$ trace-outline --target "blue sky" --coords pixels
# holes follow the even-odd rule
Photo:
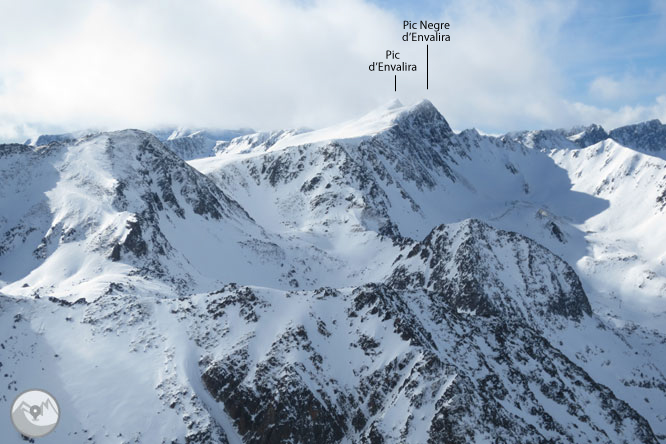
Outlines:
[[[610,2],[592,1],[580,4],[575,12],[565,24],[562,30],[561,50],[558,54],[558,59],[565,68],[566,77],[570,80],[569,94],[583,100],[595,100],[586,87],[597,77],[603,76],[619,80],[629,78],[644,79],[647,84],[637,89],[631,101],[638,104],[647,104],[654,100],[654,96],[659,92],[664,93],[666,84],[662,80],[659,85],[649,83],[666,73],[666,39],[664,10],[657,10],[655,2],[642,1],[626,1]]]
[[[35,0],[28,2],[0,0],[0,140],[22,140],[40,133],[82,129],[150,128],[165,125],[204,127],[273,129],[295,127],[319,127],[354,118],[396,98],[407,104],[426,98],[432,101],[456,129],[474,127],[494,134],[518,129],[549,128],[598,123],[610,128],[656,117],[666,122],[666,0],[620,1],[580,0],[428,0],[407,2],[390,0],[192,0],[185,2],[154,0]],[[425,47],[419,43],[403,43],[400,38],[403,19],[451,22],[451,42],[430,44],[429,90],[425,88]],[[418,64],[418,72],[399,74],[395,92],[393,74],[368,72],[369,63],[382,60],[386,49],[400,50],[405,61]]]

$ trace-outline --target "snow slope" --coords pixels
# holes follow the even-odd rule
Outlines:
[[[20,390],[40,386],[56,396],[64,413],[59,426],[42,442],[253,443],[292,442],[666,442],[666,404],[663,240],[666,179],[663,159],[608,139],[600,126],[489,137],[470,129],[456,134],[431,103],[424,101],[410,107],[393,102],[356,120],[316,131],[294,130],[249,134],[222,142],[196,132],[153,134],[132,130],[63,139],[44,146],[0,145],[0,372],[6,383],[0,401],[7,409]],[[659,140],[659,127],[646,125],[633,132],[642,140]],[[0,428],[11,442],[22,442],[5,417],[0,416]]]
[[[578,270],[590,283],[592,288],[603,296],[597,298],[600,304],[599,310],[619,319],[631,319],[649,327],[663,330],[666,317],[666,222],[666,161],[622,146],[610,139],[583,149],[573,150],[555,150],[550,154],[556,162],[568,171],[575,190],[590,195],[597,196],[609,202],[606,210],[586,220],[580,227],[586,234],[588,252],[576,262]]]

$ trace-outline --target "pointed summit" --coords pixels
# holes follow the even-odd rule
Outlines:
[[[447,122],[435,107],[427,100],[423,100],[411,106],[404,106],[399,100],[395,99],[373,110],[359,118],[326,128],[295,135],[291,137],[286,137],[273,145],[269,151],[276,151],[291,146],[315,143],[324,143],[334,140],[354,139],[372,137],[380,133],[399,127],[411,128],[417,131],[421,131],[425,128],[428,133],[432,132],[430,128],[438,127],[438,134],[447,136],[453,134]]]
[[[400,100],[398,99],[394,99],[387,103],[387,105],[385,106],[387,110],[392,110],[404,107],[404,106]]]
[[[429,100],[424,99],[419,102],[409,107],[403,107],[395,119],[398,127],[411,131],[416,131],[425,135],[431,135],[435,134],[446,139],[454,134],[451,128],[445,118]]]
[[[430,110],[434,110],[434,111],[439,113],[435,106],[427,99],[422,99],[414,105],[411,107],[415,109]]]

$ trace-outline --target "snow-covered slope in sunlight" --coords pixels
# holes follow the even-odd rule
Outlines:
[[[597,125],[564,130],[521,131],[494,138],[468,129],[457,134],[428,100],[406,107],[396,101],[352,121],[322,129],[233,134],[190,130],[145,132],[133,130],[57,138],[39,146],[0,144],[0,378],[4,378],[0,409],[7,407],[20,391],[39,386],[56,396],[63,413],[59,426],[43,443],[366,443],[487,442],[666,443],[666,303],[666,161],[646,146],[659,145],[661,126],[650,122],[610,134]],[[0,416],[0,430],[19,443],[6,415]]]
[[[589,250],[576,264],[582,276],[591,283],[590,287],[604,295],[596,299],[603,305],[603,311],[621,320],[626,318],[663,330],[666,320],[666,160],[641,153],[620,145],[610,138],[597,144],[581,150],[556,150],[550,154],[557,163],[568,171],[575,191],[598,197],[610,202],[608,208],[585,221],[580,227],[584,231]]]
[[[280,270],[280,260],[285,254],[234,200],[229,198],[206,177],[191,168],[148,133],[130,130],[84,138],[72,143],[54,144],[36,150],[18,145],[2,146],[2,175],[1,206],[13,211],[1,213],[0,270],[5,292],[18,295],[55,295],[59,297],[90,299],[110,290],[115,284],[149,285],[170,293],[175,288],[181,291],[205,287],[220,279],[246,282],[264,279],[263,283],[277,285],[286,270]],[[260,278],[255,273],[261,269]]]

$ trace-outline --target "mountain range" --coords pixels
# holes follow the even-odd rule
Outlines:
[[[158,443],[427,443],[503,442],[666,443],[666,126],[656,120],[607,131],[599,126],[482,135],[474,129],[456,132],[428,100],[409,106],[393,102],[355,120],[319,130],[287,129],[278,131],[166,129],[151,131],[83,132],[39,137],[24,144],[0,144],[0,370],[6,384],[0,402],[8,407],[23,389],[43,388],[56,397],[62,414],[57,429],[39,442]],[[21,439],[5,415],[0,417],[0,428],[18,443]]]

